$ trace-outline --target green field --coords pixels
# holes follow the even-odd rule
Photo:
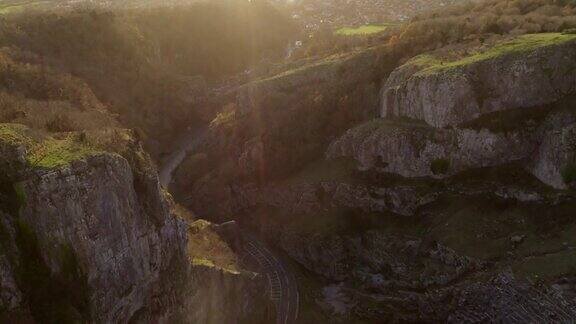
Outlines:
[[[421,55],[411,60],[411,63],[425,67],[420,73],[432,73],[459,67],[487,60],[501,56],[510,54],[526,52],[542,47],[558,44],[569,41],[576,40],[576,34],[548,33],[541,33],[539,34],[529,34],[520,36],[510,41],[503,42],[483,51],[479,51],[467,56],[451,61],[444,60],[435,56],[427,54]]]
[[[14,1],[0,2],[0,15],[10,14],[17,13],[21,12],[29,8],[37,6],[44,3],[49,2],[48,0],[41,0],[37,1]]]
[[[342,36],[359,36],[370,35],[382,32],[389,28],[393,24],[384,24],[380,25],[365,25],[357,27],[345,27],[338,29],[335,33]]]

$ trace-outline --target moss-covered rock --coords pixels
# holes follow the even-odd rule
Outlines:
[[[488,113],[516,108],[528,108],[556,101],[576,90],[576,36],[569,34],[545,34],[525,35],[470,55],[452,60],[448,60],[428,54],[416,58],[395,70],[388,79],[382,90],[382,104],[381,117],[386,118],[401,116],[422,120],[435,127],[453,126],[468,122]]]

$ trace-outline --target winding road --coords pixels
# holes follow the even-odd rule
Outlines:
[[[282,261],[278,258],[260,241],[247,233],[243,233],[242,236],[244,241],[241,252],[243,259],[248,258],[252,259],[252,263],[258,264],[260,274],[265,275],[267,280],[269,297],[275,305],[277,310],[276,324],[283,324],[296,323],[298,318],[299,308],[299,293],[295,278],[286,268]]]
[[[251,264],[257,266],[259,272],[266,277],[269,296],[277,309],[276,324],[288,324],[297,323],[299,311],[299,293],[297,284],[295,278],[278,257],[262,242],[253,235],[241,230],[242,242],[239,253],[243,260],[249,259]],[[160,183],[164,188],[168,188],[173,178],[173,173],[184,160],[189,152],[193,152],[203,140],[207,129],[200,129],[188,133],[178,142],[177,149],[171,154],[163,160],[159,173]]]
[[[172,181],[173,173],[184,160],[189,152],[194,151],[204,138],[206,131],[205,127],[199,129],[187,132],[178,142],[177,149],[167,157],[163,159],[159,174],[160,184],[167,189]]]

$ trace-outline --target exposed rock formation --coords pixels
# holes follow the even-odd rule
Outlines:
[[[339,299],[348,303],[346,311],[361,314],[363,317],[378,320],[385,318],[391,321],[396,321],[414,323],[433,323],[437,322],[450,323],[521,323],[538,322],[573,322],[576,318],[576,306],[572,300],[555,290],[545,287],[537,287],[527,281],[517,278],[508,270],[489,277],[473,277],[446,288],[433,289],[425,294],[415,291],[402,291],[396,294],[389,290],[383,293],[364,293],[353,285],[339,285]],[[340,315],[351,315],[345,313]],[[389,312],[384,311],[388,308]]]
[[[224,274],[219,268],[196,265],[187,257],[188,223],[176,215],[170,197],[161,189],[155,169],[136,141],[126,132],[113,130],[84,134],[75,139],[29,138],[20,126],[8,125],[14,140],[9,144],[7,136],[0,137],[0,147],[12,147],[17,159],[10,155],[1,157],[2,164],[18,161],[19,172],[3,172],[1,187],[5,199],[0,199],[1,214],[0,239],[0,304],[3,311],[30,308],[31,315],[38,321],[54,320],[59,321],[79,320],[100,322],[157,321],[176,319],[182,322],[204,322],[209,323],[236,322],[252,314],[255,307],[251,303],[262,290],[258,280],[238,274]],[[211,294],[213,298],[201,304],[198,297]],[[215,311],[220,307],[227,308],[224,312]],[[110,153],[100,149],[119,152]]]
[[[500,45],[491,51],[501,51],[495,56],[487,49],[486,59],[473,57],[454,62],[440,62],[428,56],[416,58],[397,69],[391,74],[382,90],[382,106],[381,117],[386,118],[397,116],[422,120],[435,127],[454,126],[477,118],[486,113],[515,108],[526,108],[553,102],[576,90],[576,43],[573,36],[556,34],[557,41],[550,41],[548,33],[522,36],[508,45]]]
[[[385,73],[368,73],[369,77],[353,75],[366,71],[382,60],[376,57],[348,58],[301,68],[275,77],[250,83],[239,89],[236,108],[216,118],[200,150],[203,158],[189,162],[194,180],[185,179],[187,203],[197,212],[223,221],[234,219],[250,224],[328,286],[323,305],[339,319],[355,316],[376,321],[465,321],[497,319],[514,322],[508,311],[517,312],[517,319],[535,318],[535,314],[554,309],[540,303],[548,298],[561,303],[563,299],[535,293],[530,300],[517,299],[517,291],[527,292],[532,285],[513,279],[490,279],[506,265],[525,278],[532,274],[551,278],[572,266],[572,236],[574,193],[547,188],[567,189],[571,185],[566,171],[574,161],[576,120],[568,110],[573,104],[562,102],[576,91],[574,35],[544,35],[522,37],[529,45],[496,55],[488,50],[460,60],[424,62],[421,57],[397,69],[384,86],[384,118],[368,122],[371,101],[358,100],[369,88],[351,90],[355,81],[364,86]],[[313,153],[326,148],[325,160]],[[509,289],[512,294],[500,294],[500,289]],[[346,169],[336,165],[346,160]]]
[[[357,208],[366,212],[392,212],[400,215],[409,216],[414,215],[417,209],[422,206],[434,201],[441,193],[440,191],[423,190],[413,186],[393,186],[385,188],[335,182],[305,183],[286,186],[268,186],[260,187],[254,184],[238,185],[232,185],[223,190],[219,190],[222,184],[216,180],[208,178],[198,182],[190,204],[195,209],[211,215],[223,221],[229,220],[230,215],[239,210],[248,210],[261,207],[268,207],[279,208],[287,212],[298,214],[313,214],[329,208]]]
[[[522,162],[533,175],[546,184],[558,189],[566,189],[570,177],[566,173],[574,164],[576,153],[576,133],[574,129],[576,120],[570,109],[574,102],[563,102],[556,105],[561,111],[553,111],[542,121],[531,120],[530,126],[519,125],[507,130],[492,131],[485,127],[438,129],[414,123],[375,120],[347,131],[343,136],[333,142],[329,147],[326,154],[327,158],[353,157],[357,162],[359,170],[369,170],[400,175],[406,177],[430,177],[441,178],[453,175],[466,170],[501,165],[516,161]],[[502,116],[494,115],[493,119],[498,120]],[[513,124],[518,121],[506,121]]]
[[[358,161],[360,170],[378,169],[378,171],[397,174],[407,177],[420,177],[424,176],[445,177],[467,169],[492,166],[506,163],[524,158],[533,151],[533,137],[530,132],[522,131],[507,133],[493,133],[487,130],[457,129],[436,129],[421,125],[394,123],[383,120],[377,120],[351,130],[330,145],[327,151],[327,158],[353,157]]]
[[[22,306],[23,295],[16,281],[14,269],[11,259],[17,258],[15,246],[4,246],[14,241],[15,235],[15,230],[7,220],[9,216],[0,212],[0,222],[2,222],[0,234],[5,238],[4,242],[0,242],[0,311],[4,310],[5,311],[10,312]]]
[[[25,200],[20,213],[20,224],[27,227],[36,238],[43,261],[54,275],[65,272],[61,259],[73,258],[86,280],[90,309],[94,316],[94,320],[106,322],[125,322],[142,306],[152,293],[149,288],[169,266],[172,259],[182,255],[186,225],[171,214],[167,201],[163,198],[159,187],[155,190],[156,196],[138,194],[133,187],[134,177],[127,161],[119,156],[104,154],[75,162],[71,166],[46,173],[37,174],[33,179],[22,181],[18,185]],[[140,201],[156,207],[148,209]]]
[[[574,179],[567,179],[567,169],[576,166],[576,119],[574,114],[567,112],[550,117],[542,131],[542,138],[540,145],[537,150],[531,167],[532,173],[540,180],[556,188],[562,189],[566,189],[568,185],[566,181],[574,181]]]
[[[440,290],[425,297],[416,299],[422,319],[444,321],[451,323],[467,323],[490,322],[513,323],[542,322],[571,322],[576,320],[576,306],[573,301],[566,298],[554,290],[543,287],[537,288],[525,281],[516,279],[512,273],[507,271],[499,274],[490,279],[476,282],[467,282],[452,288]]]

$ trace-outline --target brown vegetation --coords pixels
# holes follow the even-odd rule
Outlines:
[[[136,129],[146,138],[149,150],[154,154],[160,154],[180,131],[201,122],[199,112],[202,108],[205,89],[197,89],[201,83],[195,81],[201,76],[209,82],[217,82],[227,75],[237,73],[265,57],[282,55],[291,26],[289,22],[266,3],[240,1],[228,3],[199,3],[185,6],[145,9],[118,10],[114,12],[90,10],[51,12],[33,12],[0,19],[0,89],[3,100],[11,106],[26,106],[35,108],[17,108],[1,112],[4,121],[21,122],[24,115],[36,115],[40,112],[42,121],[29,122],[30,127],[40,127],[52,131],[98,128],[102,126],[102,118],[91,115],[83,120],[76,111],[107,111],[118,116],[124,126]]]
[[[374,36],[362,38],[354,37],[336,37],[331,33],[321,30],[300,54],[306,56],[325,55],[349,50],[353,48],[371,46],[387,43],[404,52],[406,56],[410,56],[460,42],[475,42],[482,43],[492,38],[507,35],[518,35],[530,33],[551,32],[560,32],[576,28],[576,2],[568,0],[488,0],[479,2],[468,2],[444,8],[440,11],[431,12],[417,16],[408,23],[392,29],[388,32]]]

